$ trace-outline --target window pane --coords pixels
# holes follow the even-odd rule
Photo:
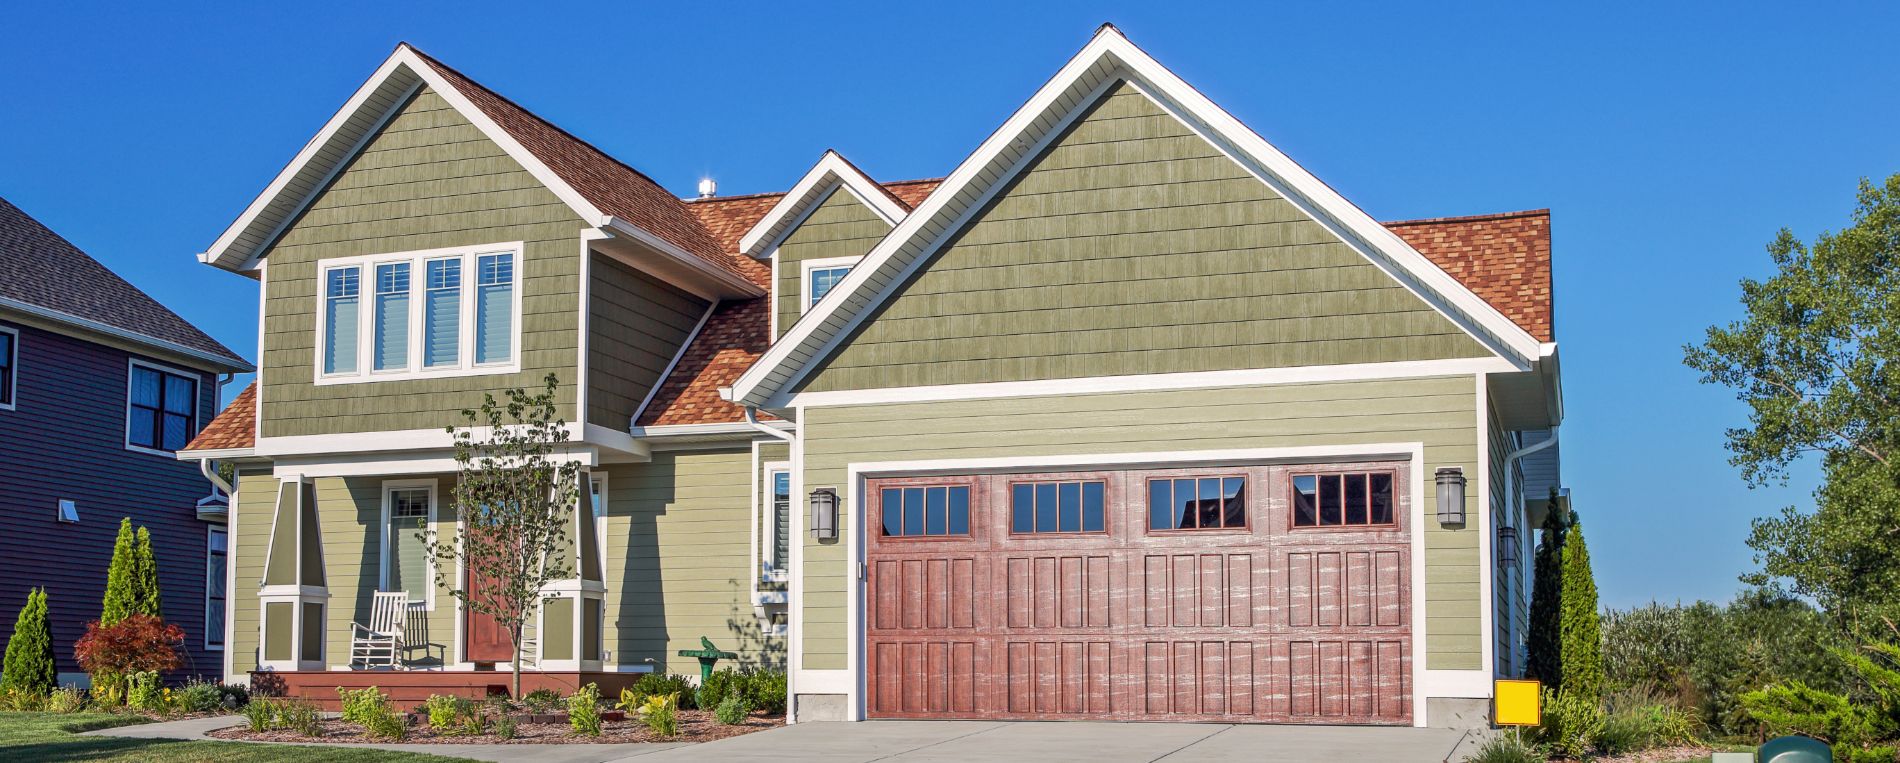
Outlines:
[[[210,645],[223,645],[223,640],[225,616],[223,600],[215,602],[208,602],[207,611],[207,636],[206,643]]]
[[[1362,525],[1367,523],[1367,474],[1350,474],[1345,476],[1345,524]]]
[[[1221,480],[1217,478],[1203,478],[1198,481],[1199,487],[1198,506],[1199,528],[1218,528],[1222,526],[1222,503]]]
[[[158,447],[158,426],[157,419],[158,413],[154,410],[135,406],[128,412],[129,424],[128,440],[130,444],[142,447],[154,448]]]
[[[513,254],[496,254],[479,256],[479,277],[476,310],[475,362],[479,364],[506,362],[512,358],[513,306]]]
[[[782,569],[788,567],[789,563],[791,493],[789,472],[773,472],[773,496],[774,526],[773,551],[771,559],[774,566]]]
[[[969,535],[969,488],[962,486],[948,488],[948,533],[952,535]]]
[[[1059,510],[1060,532],[1079,532],[1081,528],[1081,483],[1062,483],[1059,487],[1060,512]]]
[[[409,304],[409,278],[410,266],[406,263],[377,265],[376,311],[374,329],[374,368],[379,370],[408,368]]]
[[[1149,528],[1155,530],[1173,529],[1173,523],[1171,489],[1172,484],[1171,480],[1150,480],[1149,485]]]
[[[1198,527],[1196,506],[1197,502],[1197,485],[1194,479],[1176,479],[1174,483],[1175,518],[1174,526],[1178,529],[1189,529]]]
[[[1370,522],[1378,524],[1388,524],[1393,522],[1393,502],[1392,487],[1393,475],[1385,473],[1371,475],[1369,493],[1370,513]]]
[[[1019,483],[1012,486],[1012,532],[1021,533],[1030,533],[1034,531],[1033,499],[1034,485],[1030,483]]]
[[[938,488],[926,489],[925,528],[925,535],[942,535],[946,534],[947,512],[947,488]]]
[[[810,304],[815,304],[831,291],[850,272],[850,267],[817,268],[811,271]]]
[[[161,399],[162,377],[160,373],[152,369],[134,366],[131,373],[131,402],[135,405],[151,408],[159,408]]]
[[[1246,527],[1246,518],[1244,488],[1245,482],[1244,478],[1226,478],[1223,483],[1223,527]]]
[[[1316,526],[1318,521],[1317,500],[1317,477],[1313,475],[1301,475],[1293,478],[1294,494],[1293,499],[1294,507],[1293,522],[1294,526]]]
[[[901,490],[893,488],[888,488],[881,491],[880,506],[880,512],[884,536],[893,537],[902,535],[901,513],[902,509]]]
[[[1082,531],[1087,532],[1101,532],[1104,528],[1104,511],[1103,502],[1104,482],[1088,482],[1082,484]]]
[[[12,334],[0,333],[0,405],[11,404],[13,400],[13,366],[14,342]]]
[[[358,303],[358,286],[359,270],[355,268],[341,268],[328,271],[326,287],[325,327],[326,337],[323,368],[324,373],[354,373],[357,369]]]
[[[1040,532],[1053,532],[1058,530],[1058,520],[1057,513],[1059,506],[1057,483],[1037,483],[1035,492],[1036,522],[1035,531]]]
[[[457,364],[459,351],[461,263],[460,259],[431,260],[427,264],[427,291],[424,304],[423,351],[423,366],[428,367],[452,366]]]
[[[924,534],[924,488],[906,488],[903,492],[903,535],[912,536]]]
[[[194,414],[196,407],[195,403],[197,385],[195,381],[186,377],[170,374],[164,374],[164,409],[169,412],[189,417]]]
[[[396,517],[392,516],[390,528],[392,553],[389,562],[389,591],[406,591],[411,601],[425,601],[430,585],[426,548],[418,536],[425,526],[425,517],[418,516]]]
[[[1325,526],[1332,526],[1341,524],[1341,507],[1342,479],[1340,475],[1325,475],[1320,478],[1319,502],[1320,508],[1320,525]]]
[[[160,448],[164,450],[176,451],[187,445],[191,437],[191,418],[168,413],[163,415],[163,436]]]

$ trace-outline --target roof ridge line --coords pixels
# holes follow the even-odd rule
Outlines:
[[[1534,209],[1456,216],[1417,218],[1380,222],[1386,227],[1414,225],[1499,220],[1550,215],[1551,209],[1546,207]]]

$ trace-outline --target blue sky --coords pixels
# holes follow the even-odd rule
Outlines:
[[[1680,346],[1712,323],[1736,318],[1736,279],[1768,272],[1763,246],[1782,225],[1804,238],[1846,223],[1856,179],[1900,173],[1900,73],[1887,56],[1900,25],[1895,8],[1838,4],[1421,4],[1411,10],[1357,3],[693,3],[580,5],[340,2],[183,4],[149,7],[35,3],[11,9],[0,35],[0,70],[10,73],[0,129],[0,193],[247,357],[255,354],[255,283],[193,261],[401,39],[409,41],[639,168],[683,196],[706,174],[727,194],[784,190],[829,146],[882,180],[945,174],[1107,21],[1378,219],[1553,208],[1557,321],[1566,377],[1565,471],[1585,520],[1606,604],[1731,596],[1753,561],[1743,543],[1749,518],[1808,501],[1814,469],[1804,466],[1787,488],[1746,489],[1726,461],[1722,432],[1745,414],[1724,389],[1704,387],[1680,363]]]

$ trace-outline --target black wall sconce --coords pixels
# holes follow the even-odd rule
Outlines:
[[[817,488],[811,492],[809,500],[810,512],[810,533],[812,538],[822,541],[836,540],[838,536],[837,520],[838,514],[838,496],[833,488]]]
[[[1437,468],[1435,477],[1437,492],[1437,521],[1443,525],[1462,525],[1466,523],[1465,500],[1465,492],[1466,480],[1460,467]]]

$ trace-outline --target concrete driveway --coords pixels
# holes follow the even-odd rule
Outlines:
[[[750,761],[942,761],[1009,760],[1113,762],[1170,760],[1299,761],[1365,761],[1435,763],[1460,760],[1475,749],[1481,734],[1442,729],[1142,723],[930,721],[871,721],[855,723],[805,723],[723,740],[639,755],[637,761],[692,760]]]

